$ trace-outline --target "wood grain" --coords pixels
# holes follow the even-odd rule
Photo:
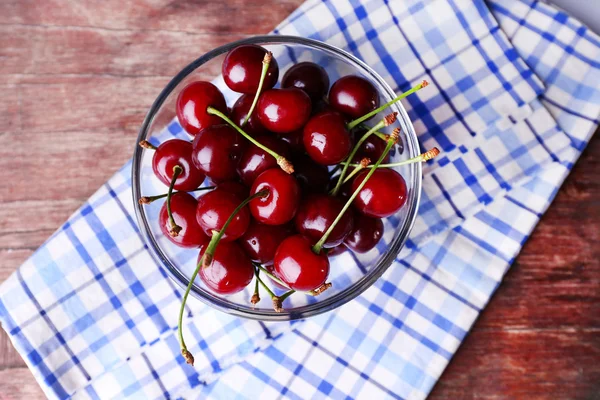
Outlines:
[[[150,105],[174,73],[201,54],[221,44],[250,35],[267,33],[299,5],[303,0],[138,0],[126,2],[119,0],[1,0],[0,5],[0,221],[0,282],[7,278],[57,228],[131,156],[137,131]],[[595,136],[504,281],[431,394],[433,399],[522,399],[600,399],[600,205],[600,138]],[[4,332],[0,329],[0,399],[43,399],[43,394]]]

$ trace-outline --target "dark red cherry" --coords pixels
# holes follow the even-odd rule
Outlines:
[[[228,125],[214,125],[199,132],[194,139],[192,157],[195,166],[215,182],[218,182],[235,179],[237,175],[237,165],[248,142],[241,135]]]
[[[212,263],[206,268],[200,268],[199,275],[201,279],[210,289],[219,294],[227,295],[239,292],[245,288],[251,281],[254,275],[254,269],[248,257],[236,242],[226,242],[220,241],[215,251]],[[203,244],[200,248],[200,252],[198,258],[198,263],[206,250],[207,244]]]
[[[278,168],[277,160],[271,155],[257,146],[250,144],[243,153],[238,166],[238,173],[243,183],[250,187],[258,175],[270,168]],[[260,136],[255,139],[277,153],[289,159],[290,152],[287,144],[276,137],[270,136]]]
[[[241,45],[229,51],[224,60],[222,66],[222,74],[225,82],[230,89],[236,92],[242,93],[253,94],[257,92],[262,70],[262,62],[267,51],[258,45],[249,45]],[[279,74],[279,69],[276,59],[272,58],[267,71],[263,84],[263,90],[270,89],[276,84]]]
[[[263,190],[268,189],[270,193],[265,197],[256,198],[251,201],[248,206],[253,217],[260,222],[269,225],[280,225],[289,222],[295,215],[299,204],[300,196],[300,189],[296,179],[279,168],[273,168],[263,172],[255,179],[250,192],[251,196]]]
[[[384,227],[382,220],[378,218],[374,218],[363,215],[359,213],[355,213],[354,218],[354,225],[349,235],[345,238],[344,243],[347,247],[355,252],[364,253],[374,248],[380,240],[383,235]]]
[[[189,83],[179,94],[176,103],[176,113],[179,121],[185,131],[194,136],[203,129],[223,122],[220,117],[214,115],[208,114],[206,110],[210,106],[222,112],[226,113],[228,109],[223,95],[216,86],[209,82],[201,81]]]
[[[354,163],[358,163],[364,158],[368,158],[373,165],[383,153],[387,144],[386,141],[378,137],[374,134],[372,134],[364,141],[358,150],[354,157],[352,161]],[[364,130],[360,130],[356,132],[356,136],[357,140],[363,136],[366,131]],[[382,163],[388,163],[390,159],[389,152],[383,160]]]
[[[313,245],[320,239],[340,213],[344,205],[340,199],[323,194],[306,197],[299,208],[294,220],[297,231],[309,239]],[[323,247],[328,248],[335,247],[342,243],[353,227],[353,217],[351,212],[345,212],[340,220],[336,225],[324,244]]]
[[[383,218],[390,216],[397,212],[406,202],[407,190],[405,182],[402,176],[394,170],[389,168],[380,168],[375,171],[353,202],[354,207],[367,216]],[[367,174],[369,170],[363,170],[356,175],[352,182],[351,190],[352,194],[362,182],[364,178]]]
[[[295,153],[304,153],[305,151],[303,141],[303,129],[299,129],[297,130],[280,136],[281,140],[285,141],[289,146],[291,150]]]
[[[270,280],[272,285],[277,288],[283,290],[289,290],[289,288],[285,286],[284,286],[275,280],[270,277],[269,276],[269,280]],[[272,275],[277,276],[272,263],[270,264],[265,266],[265,267]]]
[[[344,120],[342,116],[336,112],[324,112],[311,118],[305,126],[303,132],[303,141],[306,151],[310,157],[318,163],[324,165],[333,165],[341,162],[347,157],[351,150],[352,146],[352,142]]]
[[[173,175],[173,168],[178,165],[183,169],[175,182],[174,189],[184,191],[190,191],[199,187],[205,179],[204,173],[197,168],[193,163],[192,158],[192,144],[188,141],[177,139],[173,139],[164,142],[156,149],[153,155],[152,164],[154,174],[166,185],[170,185]]]
[[[166,202],[163,205],[159,214],[159,222],[160,228],[166,238],[178,246],[186,248],[196,248],[209,240],[200,227],[197,221],[196,216],[197,200],[192,196],[185,192],[176,192],[171,197],[171,210],[175,223],[182,228],[176,237],[171,236],[169,232],[170,228]]]
[[[265,265],[272,264],[275,253],[280,242],[291,234],[291,229],[286,225],[268,225],[262,224],[252,219],[247,230],[238,241],[241,247],[252,261]]]
[[[302,235],[294,235],[285,239],[279,246],[276,252],[274,260],[274,269],[276,276],[293,289],[297,291],[309,291],[315,289],[324,284],[329,274],[330,267],[328,258],[323,250],[320,254],[315,254],[312,250],[310,241]]]
[[[245,94],[240,96],[233,106],[231,113],[231,118],[235,124],[241,127],[251,106],[254,99],[254,95]],[[255,110],[243,127],[244,131],[252,136],[254,136],[268,132],[262,125],[259,120]]]
[[[379,96],[375,87],[366,79],[358,76],[350,75],[341,78],[334,83],[329,92],[329,101],[331,106],[335,109],[354,119],[358,118],[376,109],[379,105]]]
[[[257,114],[260,121],[265,128],[270,131],[282,134],[289,133],[302,128],[310,117],[311,109],[311,101],[307,94],[300,89],[273,89],[265,91],[261,95],[257,105]]]
[[[295,171],[294,174],[299,184],[303,194],[312,193],[321,193],[327,190],[329,183],[329,173],[327,167],[316,163],[309,157],[303,154],[296,156],[292,159]]]
[[[327,255],[329,258],[334,257],[343,253],[346,251],[347,251],[347,247],[342,243],[342,244],[328,250]]]
[[[249,188],[238,182],[234,181],[227,181],[218,184],[218,188],[232,193],[236,195],[241,199],[246,199],[249,195]]]
[[[196,216],[198,223],[206,235],[212,236],[213,231],[220,231],[235,209],[243,200],[233,193],[220,188],[216,188],[202,196],[198,199],[198,204],[196,212]],[[250,222],[250,216],[247,207],[243,207],[235,216],[227,228],[220,242],[236,240],[244,234]]]
[[[323,67],[311,62],[302,62],[294,65],[284,74],[281,85],[282,88],[289,88],[294,87],[302,90],[310,97],[313,102],[320,100],[325,96],[329,88],[330,81],[327,73]]]

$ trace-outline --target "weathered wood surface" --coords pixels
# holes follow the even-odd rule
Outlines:
[[[174,73],[198,55],[223,43],[268,31],[301,4],[302,0],[220,0],[138,0],[127,2],[120,0],[0,0],[0,207],[0,282],[7,278],[65,219],[130,157],[139,126],[152,101]],[[600,183],[600,137],[594,138],[499,289],[430,396],[436,399],[508,398],[581,399],[600,399]],[[4,333],[0,330],[0,400],[43,398],[42,392]]]

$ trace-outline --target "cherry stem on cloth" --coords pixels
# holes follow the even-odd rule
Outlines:
[[[363,122],[397,102],[411,94],[416,92],[421,89],[425,87],[429,84],[425,79],[422,82],[388,102],[376,109],[368,113],[357,119],[352,121],[347,125],[348,129],[352,129]]]
[[[176,181],[183,170],[179,165],[173,166],[173,174],[169,188],[167,194],[166,204],[167,206],[167,211],[169,222],[169,226],[168,233],[173,237],[177,237],[182,228],[176,224],[172,214],[171,205],[171,198],[173,193],[173,189]]]
[[[213,234],[203,256],[203,268],[209,267],[213,260],[213,256],[220,241],[226,230],[235,217],[243,207],[244,207],[251,201],[256,198],[264,197],[269,196],[270,192],[267,188],[254,194],[250,196],[237,206],[227,220],[220,231],[213,231]]]
[[[168,192],[163,194],[151,196],[142,196],[138,201],[139,204],[149,204],[157,200],[168,196]],[[216,188],[216,186],[206,186],[208,187],[203,187],[192,190],[186,193],[196,192],[197,191],[211,190]],[[177,191],[172,194],[174,194],[178,193],[178,191]]]
[[[393,145],[397,143],[400,132],[400,128],[395,128],[393,132],[389,136],[385,149],[371,170],[367,174],[360,184],[348,200],[336,218],[318,242],[312,248],[315,253],[319,254],[324,244],[335,227],[355,199],[371,177],[376,169],[387,155]]]
[[[393,112],[385,117],[373,127],[366,132],[358,141],[348,156],[346,162],[351,162],[351,161],[367,138],[376,131],[384,127],[389,126],[396,121],[397,112]],[[343,182],[344,182],[344,178],[348,168],[348,164],[344,165],[335,187],[331,192],[331,195],[336,196],[340,189]]]
[[[258,87],[254,98],[250,108],[246,116],[241,124],[242,127],[247,123],[251,115],[255,108],[261,93],[264,81],[270,64],[272,60],[272,52],[267,51],[264,56],[262,63],[262,69]]]
[[[392,168],[415,163],[420,162],[424,162],[434,158],[435,157],[440,154],[440,150],[436,147],[435,147],[413,158],[406,160],[394,163],[382,164],[376,167],[373,165],[369,165],[365,168],[375,169],[373,168]],[[347,164],[354,167],[358,167],[362,164]]]
[[[251,136],[244,131],[223,113],[216,109],[212,107],[207,107],[207,114],[215,115],[221,118],[252,143],[266,152],[272,156],[276,159],[277,163],[286,173],[290,174],[294,172],[293,166],[289,160],[270,149],[259,142]]]

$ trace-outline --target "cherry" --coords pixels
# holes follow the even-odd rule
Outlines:
[[[376,109],[379,105],[379,96],[375,87],[366,79],[355,75],[351,75],[340,78],[336,81],[331,88],[329,94],[329,101],[331,106],[337,110],[352,118],[358,118]]]
[[[257,92],[262,70],[262,62],[267,52],[264,48],[256,45],[248,44],[250,45],[241,45],[229,51],[224,60],[222,66],[222,74],[225,82],[230,89],[236,92],[249,94],[253,94]],[[279,68],[276,60],[273,58],[270,63],[267,72],[263,85],[263,89],[270,89],[276,84],[279,74]]]
[[[247,147],[242,156],[238,165],[238,173],[243,183],[250,187],[257,176],[266,170],[272,168],[278,168],[277,159],[259,147],[251,145]],[[289,158],[290,152],[286,143],[275,137],[269,136],[258,136],[256,140],[284,157]]]
[[[238,243],[252,261],[265,265],[272,264],[273,259],[278,246],[282,241],[292,233],[290,227],[286,225],[268,225],[262,224],[252,219],[246,232],[239,238]]]
[[[287,88],[294,87],[303,90],[311,99],[313,103],[322,99],[326,94],[329,88],[330,81],[327,73],[323,67],[311,62],[301,62],[301,63],[294,65],[284,74],[281,85],[282,88]]]
[[[303,141],[306,151],[310,157],[318,163],[324,165],[333,165],[341,162],[347,157],[351,150],[352,146],[352,142],[344,120],[342,116],[336,112],[324,112],[311,118],[305,126],[303,132]]]
[[[339,245],[328,250],[330,251],[327,252],[327,256],[331,258],[341,254],[347,251],[347,248],[343,243]]]
[[[227,125],[214,125],[199,132],[194,139],[192,157],[195,166],[215,182],[224,181],[234,179],[237,175],[237,165],[245,148],[247,143],[234,129]]]
[[[251,107],[254,96],[245,94],[240,96],[233,106],[231,113],[231,118],[236,125],[241,126],[247,115]],[[268,132],[260,122],[255,112],[253,112],[246,123],[243,127],[244,131],[253,136],[254,136]]]
[[[289,290],[289,288],[281,284],[281,283],[274,279],[269,276],[269,280],[271,281],[272,285],[282,290]],[[271,263],[265,266],[265,267],[272,275],[276,277],[276,274],[274,266],[272,262]],[[280,243],[279,241],[278,246]]]
[[[383,153],[385,149],[386,145],[386,141],[379,138],[374,134],[365,139],[365,140],[358,149],[357,153],[356,153],[351,162],[354,163],[359,163],[364,158],[368,158],[372,162],[376,162]],[[356,131],[355,137],[359,138],[364,135],[367,131],[363,129]],[[387,163],[390,159],[389,152],[383,160],[382,163]]]
[[[292,132],[301,128],[310,117],[311,109],[311,103],[310,99],[306,93],[299,89],[292,88],[290,89],[274,89],[268,90],[261,94],[257,107],[257,114],[260,121],[265,128],[270,131],[282,134]]]
[[[236,242],[225,242],[221,241],[215,251],[212,261],[209,266],[200,268],[199,275],[201,279],[210,289],[219,294],[228,295],[239,292],[245,288],[251,281],[254,275],[254,269],[248,257]],[[198,258],[198,264],[207,248],[208,244],[203,244],[200,248],[200,252]]]
[[[207,193],[199,198],[196,212],[196,216],[198,223],[206,235],[212,236],[214,231],[220,231],[225,223],[233,212],[240,204],[243,200],[233,193],[217,187],[215,190]],[[248,227],[250,220],[250,216],[246,206],[239,211],[226,229],[221,239],[223,241],[232,241],[237,239],[242,236]]]
[[[383,235],[384,227],[382,220],[378,218],[374,218],[363,215],[359,213],[355,213],[354,227],[346,237],[344,243],[347,247],[355,252],[364,253],[374,248],[380,240]]]
[[[292,160],[295,168],[295,172],[294,174],[298,182],[303,193],[320,193],[325,191],[329,184],[329,173],[327,167],[316,163],[309,157],[302,154],[303,155],[298,155]]]
[[[312,251],[311,243],[308,239],[301,235],[293,235],[283,240],[277,249],[274,259],[274,270],[277,277],[279,278],[291,288],[297,291],[309,291],[318,288],[325,283],[328,276],[330,267],[328,258],[324,252],[317,254]]]
[[[312,195],[306,198],[301,205],[295,217],[295,225],[298,232],[306,237],[314,244],[321,238],[342,210],[344,203],[337,198],[322,194],[320,195]],[[353,215],[349,212],[345,212],[323,245],[324,248],[329,248],[337,246],[342,243],[353,227]]]
[[[257,198],[252,200],[249,204],[249,208],[252,215],[259,222],[269,225],[280,225],[289,222],[295,215],[298,207],[300,196],[300,189],[297,180],[292,176],[277,168],[272,168],[261,173],[255,180],[250,191],[251,196],[252,195],[266,189],[270,192],[266,197]]]
[[[176,113],[179,121],[182,126],[190,135],[194,136],[199,133],[202,129],[221,123],[220,118],[207,113],[207,107],[211,106],[221,111],[226,112],[228,111],[224,96],[215,85],[209,82],[201,81],[189,83],[179,94],[176,103]]]
[[[171,226],[169,220],[166,201],[161,208],[159,215],[159,225],[162,232],[170,241],[178,246],[185,248],[198,248],[202,243],[207,243],[209,239],[203,232],[196,219],[196,214],[197,202],[195,198],[186,192],[176,192],[171,197],[171,208],[173,217],[175,222],[181,229],[174,238],[170,233]]]
[[[304,153],[305,151],[303,141],[303,129],[299,129],[292,132],[280,136],[281,140],[285,141],[289,146],[293,152],[298,153]]]
[[[166,185],[170,185],[173,175],[173,168],[178,165],[182,168],[182,171],[176,179],[174,187],[176,190],[187,191],[191,191],[199,187],[205,179],[205,175],[193,164],[192,157],[192,144],[188,141],[177,139],[173,139],[164,142],[156,148],[152,161],[152,167],[155,175]]]
[[[388,168],[381,168],[376,170],[355,198],[353,204],[359,211],[368,216],[383,218],[390,216],[397,212],[406,202],[407,194],[407,188],[404,179],[399,173],[392,169]],[[358,173],[352,182],[351,191],[354,192],[362,182],[369,170],[369,168]]]
[[[234,181],[227,181],[218,184],[218,188],[225,191],[235,194],[238,198],[243,199],[247,198],[249,195],[249,189],[241,183]]]

